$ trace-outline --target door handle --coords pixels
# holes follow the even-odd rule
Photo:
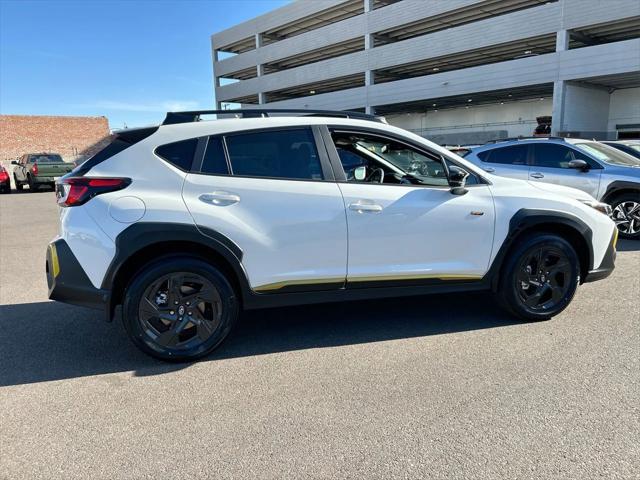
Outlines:
[[[362,201],[358,201],[349,205],[349,209],[357,212],[358,213],[379,213],[384,209],[381,205],[369,203],[363,203]]]
[[[536,179],[544,178],[544,175],[541,173],[537,172],[529,174],[531,175],[529,176]]]
[[[198,197],[202,202],[217,206],[226,206],[234,204],[240,202],[240,197],[237,195],[232,193],[221,191],[214,191],[216,192],[202,194]]]
[[[489,173],[494,173],[495,171],[495,169],[491,167],[486,167],[488,168],[484,168],[485,171]]]

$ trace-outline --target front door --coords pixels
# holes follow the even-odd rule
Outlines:
[[[348,286],[367,286],[380,282],[432,280],[478,280],[487,272],[492,249],[495,217],[493,199],[488,185],[482,183],[479,178],[471,179],[466,194],[454,195],[450,190],[441,156],[437,153],[417,149],[394,138],[378,136],[370,133],[333,131],[332,137],[343,165],[348,165],[345,173],[347,181],[339,184],[345,201],[349,236],[348,270],[347,275]],[[353,154],[362,157],[361,165],[355,165]],[[394,168],[400,168],[406,175],[398,175]],[[347,169],[361,169],[355,174]],[[362,168],[367,171],[362,181]]]

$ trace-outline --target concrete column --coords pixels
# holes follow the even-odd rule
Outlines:
[[[255,36],[255,45],[257,49],[263,46],[263,41],[262,36],[259,32]],[[261,105],[266,103],[266,96],[264,92],[258,92],[258,103]],[[256,65],[257,71],[257,76],[260,77],[264,75],[264,65],[259,63]]]
[[[554,81],[552,112],[552,119],[551,136],[558,136],[559,132],[565,130],[563,125],[564,109],[564,103],[566,87],[565,81]]]
[[[364,2],[364,13],[367,13],[374,10],[373,9],[374,0],[363,0]]]
[[[560,52],[561,51],[565,51],[569,49],[569,45],[570,37],[568,30],[561,30],[557,32],[556,43],[556,51]]]

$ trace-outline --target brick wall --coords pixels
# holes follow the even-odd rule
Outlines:
[[[79,157],[91,155],[101,148],[109,134],[108,121],[106,117],[39,116],[13,115],[0,115],[0,161],[6,164],[26,153],[32,152],[37,153],[41,152],[60,153],[66,161],[72,161]]]

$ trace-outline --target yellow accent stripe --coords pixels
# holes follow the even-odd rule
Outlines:
[[[617,226],[616,225],[614,235],[613,248],[616,249],[619,233]]]
[[[51,254],[52,266],[52,273],[54,278],[58,276],[60,272],[60,270],[59,261],[55,244],[50,244],[49,246]]]
[[[402,280],[437,279],[442,280],[479,280],[484,277],[477,275],[453,274],[452,275],[442,274],[417,274],[415,275],[391,275],[371,276],[351,277],[347,280],[350,282],[372,282],[379,281]],[[289,286],[298,285],[314,285],[343,282],[346,280],[342,277],[335,277],[331,278],[295,280],[285,281],[262,285],[254,288],[254,291],[260,292],[276,290]]]
[[[313,285],[335,283],[342,282],[346,281],[344,277],[330,277],[332,278],[312,279],[294,280],[278,282],[269,284],[262,285],[254,288],[254,291],[268,291],[275,290],[283,288],[287,286],[300,285]]]

